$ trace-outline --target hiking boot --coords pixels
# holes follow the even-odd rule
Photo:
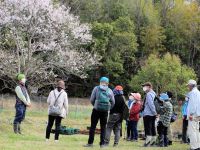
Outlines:
[[[13,129],[15,134],[18,134],[18,124],[13,124]]]
[[[20,134],[22,134],[20,124],[17,124],[18,132]]]
[[[93,147],[93,144],[87,144],[82,147]]]

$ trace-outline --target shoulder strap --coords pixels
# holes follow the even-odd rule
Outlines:
[[[61,95],[63,92],[60,93],[56,99],[55,90],[54,92],[55,100],[54,107],[58,99]]]

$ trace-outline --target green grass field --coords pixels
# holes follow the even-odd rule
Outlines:
[[[46,109],[39,111],[36,109],[31,108],[30,110],[27,110],[26,118],[22,125],[24,135],[17,135],[13,134],[12,126],[12,122],[14,117],[15,111],[11,108],[7,108],[9,109],[4,109],[0,111],[0,150],[83,150],[88,149],[82,146],[87,143],[88,135],[73,135],[67,136],[61,135],[59,143],[55,143],[53,139],[53,133],[49,142],[45,142],[45,138],[44,138],[47,119],[47,113]],[[70,106],[70,113],[67,119],[62,120],[62,125],[65,125],[82,129],[86,129],[86,127],[90,125],[90,119],[91,107],[83,106],[75,107],[77,106]],[[112,144],[106,149],[110,150],[114,149],[127,150],[141,150],[145,149],[152,150],[156,149],[181,150],[186,150],[189,148],[188,145],[182,145],[177,142],[172,146],[168,148],[146,148],[142,147],[144,141],[140,141],[137,143],[127,142],[122,139],[121,140],[118,148],[112,148]],[[100,149],[98,145],[99,141],[99,135],[96,135],[95,141],[93,150]],[[110,142],[113,143],[113,138]]]

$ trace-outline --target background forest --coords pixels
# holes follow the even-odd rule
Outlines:
[[[70,96],[84,97],[89,95],[93,86],[97,84],[100,76],[109,76],[111,83],[111,87],[120,84],[125,87],[126,94],[132,91],[141,90],[140,86],[143,82],[150,81],[154,84],[154,88],[158,92],[169,90],[174,92],[178,97],[186,92],[185,84],[189,78],[198,79],[200,75],[200,5],[199,1],[171,0],[55,0],[55,5],[59,4],[64,5],[69,9],[69,13],[79,17],[81,24],[86,24],[90,28],[90,32],[92,39],[86,42],[77,41],[73,42],[73,49],[80,49],[82,55],[84,59],[74,57],[63,61],[67,62],[68,66],[54,63],[54,67],[44,68],[37,74],[22,68],[19,72],[26,72],[29,81],[27,85],[33,90],[37,89],[38,93],[47,93],[57,78],[64,78],[68,86],[67,90]],[[6,54],[9,49],[13,49],[14,56],[18,55],[16,50],[15,52],[16,43],[4,33],[8,31],[4,28],[1,28],[0,45],[1,54],[0,67],[0,83],[1,92],[12,92],[8,89],[13,89],[16,83],[15,77],[20,68],[12,70],[13,66],[11,61],[6,63],[5,58],[11,60],[15,58],[6,58]],[[78,69],[70,69],[70,62],[74,60],[79,60],[79,65]],[[42,54],[37,51],[32,55],[34,58]],[[28,41],[25,34],[21,40]],[[49,57],[43,57],[38,58],[43,61]],[[81,62],[83,62],[83,67],[80,67]],[[36,66],[38,63],[31,63]],[[11,69],[12,72],[6,71]],[[45,73],[50,71],[51,74]]]

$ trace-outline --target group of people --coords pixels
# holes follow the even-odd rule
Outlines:
[[[102,148],[109,145],[112,131],[114,132],[114,146],[118,146],[120,138],[122,125],[122,121],[126,119],[127,133],[126,141],[138,141],[138,131],[137,127],[139,119],[143,117],[144,126],[145,140],[144,147],[156,146],[165,147],[172,144],[171,128],[171,124],[174,120],[174,115],[172,102],[172,92],[166,92],[162,93],[158,96],[154,91],[152,85],[149,81],[142,85],[145,95],[143,101],[141,94],[137,92],[130,93],[128,102],[126,102],[123,91],[123,87],[119,85],[112,90],[109,87],[109,78],[103,76],[100,80],[100,84],[93,89],[90,100],[93,107],[91,118],[91,126],[90,126],[88,143],[83,147],[93,147],[93,145],[96,127],[100,120],[100,127],[101,131],[100,136],[100,147]],[[188,143],[189,138],[191,150],[200,150],[200,133],[199,129],[200,115],[200,93],[197,87],[197,82],[194,80],[190,80],[187,85],[189,90],[184,103],[182,111],[183,115],[183,142]],[[50,137],[50,133],[55,121],[55,141],[59,141],[59,132],[62,119],[66,117],[68,113],[68,97],[65,91],[65,82],[61,80],[57,82],[57,87],[53,90],[50,93],[47,100],[48,106],[48,122],[46,130],[46,141],[48,141]],[[15,90],[16,94],[16,114],[13,125],[14,133],[21,134],[20,124],[25,119],[26,107],[31,107],[30,99],[25,85],[26,79],[25,74],[18,74],[17,77],[19,83]]]

